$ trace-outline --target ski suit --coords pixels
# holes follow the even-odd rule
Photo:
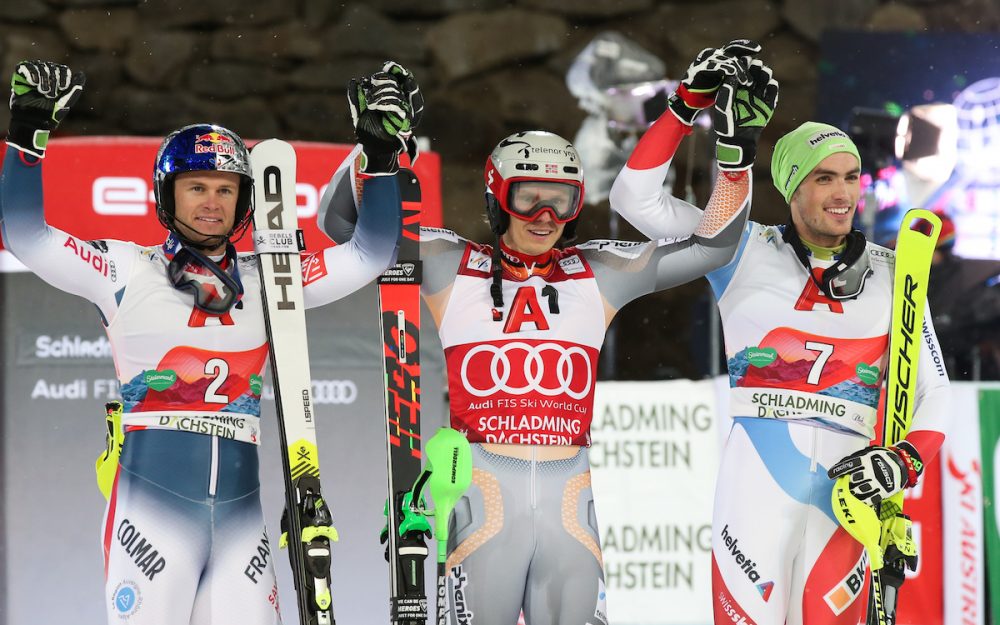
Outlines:
[[[829,300],[816,286],[777,227],[748,222],[732,262],[707,274],[721,312],[730,380],[732,428],[724,448],[716,490],[713,519],[713,604],[715,623],[853,625],[863,618],[867,559],[860,545],[839,526],[831,506],[832,485],[826,471],[846,455],[867,446],[875,434],[880,388],[884,375],[890,322],[894,252],[868,242],[867,249],[874,273],[856,300]],[[695,218],[689,207],[663,196],[661,187],[678,134],[677,128],[668,121],[645,135],[611,192],[611,206],[645,235],[654,239]],[[930,317],[927,313],[921,339],[915,417],[908,439],[918,450],[925,463],[934,457],[943,441],[942,422],[948,399],[948,380]],[[836,262],[811,257],[814,273]]]
[[[452,514],[448,554],[450,623],[454,625],[512,625],[523,608],[526,622],[566,625],[607,624],[601,549],[590,479],[588,452],[598,357],[608,324],[623,305],[645,294],[684,283],[728,262],[733,253],[749,211],[750,177],[722,178],[694,237],[643,243],[600,240],[535,256],[522,255],[501,243],[504,309],[501,322],[493,321],[491,283],[492,247],[468,241],[447,230],[423,228],[421,242],[424,277],[421,291],[437,326],[445,353],[452,427],[465,433],[473,446],[473,483]],[[337,241],[337,228],[350,219],[351,207],[336,204],[352,201],[354,173],[343,169],[334,177],[321,208],[320,224]],[[558,460],[543,452],[556,446],[566,450]],[[510,451],[512,445],[523,445],[518,455]]]
[[[277,546],[266,534],[259,496],[258,460],[260,397],[268,351],[256,255],[239,254],[236,266],[244,289],[243,297],[227,314],[211,315],[194,308],[192,295],[173,288],[166,275],[168,246],[146,247],[120,240],[85,241],[45,224],[43,210],[41,161],[30,162],[12,147],[7,152],[0,184],[4,245],[38,276],[55,287],[95,303],[111,344],[125,410],[122,422],[126,432],[115,483],[107,506],[101,538],[105,556],[107,622],[153,625],[232,623],[268,625],[280,621],[273,563]],[[369,282],[388,266],[399,231],[400,200],[394,179],[368,181],[357,229],[350,243],[306,255],[303,260],[305,306],[314,307],[342,298]]]

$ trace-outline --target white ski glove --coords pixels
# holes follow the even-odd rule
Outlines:
[[[871,446],[850,454],[829,469],[828,476],[833,480],[850,473],[849,489],[854,497],[874,507],[878,505],[884,500],[898,493],[904,489],[915,485],[923,471],[923,464],[917,451],[910,443],[903,441],[894,447]]]

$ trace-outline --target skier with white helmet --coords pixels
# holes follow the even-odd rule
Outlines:
[[[750,175],[722,176],[694,235],[684,240],[637,243],[601,239],[570,247],[583,206],[584,175],[577,152],[567,140],[546,131],[518,132],[500,141],[485,163],[486,211],[495,239],[490,245],[469,241],[446,229],[422,230],[423,297],[436,323],[445,353],[452,427],[464,432],[473,446],[473,482],[453,512],[448,556],[450,624],[512,625],[523,608],[527,623],[607,624],[601,549],[591,490],[588,452],[598,358],[608,324],[625,304],[643,295],[687,282],[730,261],[749,211]],[[362,193],[355,192],[364,162],[348,160],[335,176],[321,203],[319,223],[334,240],[344,239]],[[713,68],[716,89],[731,75],[723,88],[732,96],[749,88],[735,79],[742,67],[731,57]],[[723,106],[717,114],[732,119],[732,111]]]
[[[253,187],[248,150],[238,134],[212,123],[186,126],[166,136],[158,152],[153,172],[157,216],[168,232],[164,245],[144,246],[119,240],[86,241],[46,224],[43,211],[42,166],[48,136],[78,98],[84,85],[84,74],[54,63],[28,60],[17,65],[12,82],[11,122],[0,190],[3,244],[45,282],[95,303],[111,344],[124,403],[123,434],[112,430],[102,487],[109,499],[101,536],[105,559],[105,599],[109,624],[127,621],[139,625],[231,623],[266,625],[280,622],[273,563],[277,545],[265,530],[259,495],[258,458],[260,399],[268,349],[256,255],[236,252],[233,243],[249,226],[253,210]],[[306,307],[315,307],[346,296],[372,280],[389,265],[400,229],[400,198],[394,179],[367,180],[356,232],[349,243],[311,253],[312,268],[304,288]],[[371,93],[366,114],[373,127],[392,128],[392,122],[378,109],[380,97]],[[330,525],[329,510],[318,508],[314,525]],[[387,133],[384,143],[403,145]]]

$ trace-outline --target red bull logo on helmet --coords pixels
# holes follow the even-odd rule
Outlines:
[[[236,146],[233,140],[227,136],[217,132],[209,132],[196,137],[194,143],[194,152],[197,154],[208,153],[221,154],[233,156],[236,154]]]

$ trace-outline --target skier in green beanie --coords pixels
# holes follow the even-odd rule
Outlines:
[[[837,254],[844,250],[860,194],[860,175],[861,159],[855,144],[847,134],[833,126],[815,122],[806,122],[777,141],[772,158],[772,180],[776,188],[790,205],[794,234],[808,246],[815,246]],[[811,248],[812,253],[822,252]],[[854,238],[862,235],[858,231]]]
[[[913,425],[904,440],[890,446],[870,444],[876,433],[881,384],[885,374],[893,281],[893,252],[868,242],[851,224],[861,196],[861,161],[856,146],[843,131],[825,124],[808,122],[782,137],[775,146],[771,169],[774,184],[789,205],[789,222],[776,226],[748,221],[731,262],[707,274],[721,314],[731,390],[728,403],[732,426],[721,456],[713,512],[712,608],[716,625],[736,622],[763,625],[852,625],[865,620],[864,580],[868,563],[861,545],[838,524],[830,504],[835,479],[850,474],[850,493],[871,506],[917,484],[924,465],[940,450],[950,399],[946,371],[933,365],[940,351],[929,313],[913,344],[922,353],[913,378],[916,394]],[[611,190],[611,206],[651,240],[688,234],[680,226],[693,223],[699,211],[664,194],[661,183],[669,165],[644,158],[673,146],[651,130],[644,135]],[[744,98],[741,119],[753,120],[753,96]],[[726,170],[726,152],[719,150],[719,168]],[[753,159],[747,159],[744,174],[749,176]]]

